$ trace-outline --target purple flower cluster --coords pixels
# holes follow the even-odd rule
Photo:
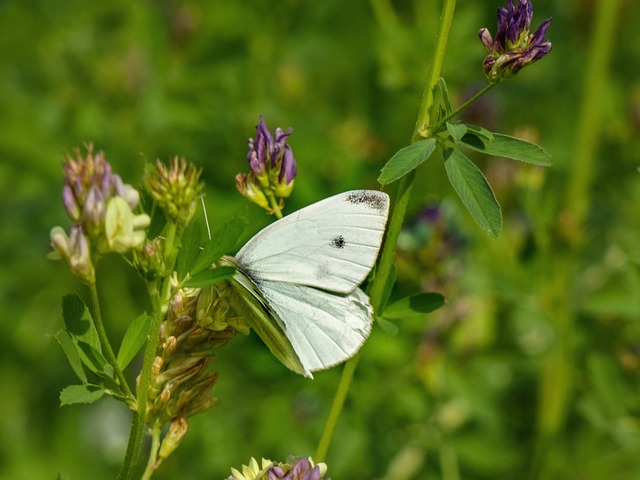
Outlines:
[[[323,480],[322,472],[319,464],[314,467],[308,458],[299,458],[290,469],[286,469],[280,466],[273,466],[268,470],[267,475],[268,480]],[[331,480],[328,476],[325,480]]]
[[[236,186],[243,195],[270,212],[274,203],[274,197],[281,199],[288,197],[292,191],[297,170],[297,166],[291,148],[287,143],[287,139],[292,132],[291,128],[285,131],[277,127],[271,135],[262,116],[260,122],[256,127],[256,138],[249,139],[247,156],[250,169],[250,174],[240,173],[236,176]]]
[[[73,273],[89,284],[95,280],[94,265],[92,259],[92,251],[103,253],[114,251],[122,253],[143,243],[146,237],[145,228],[150,224],[150,218],[146,214],[136,215],[132,212],[139,204],[140,194],[130,185],[124,184],[120,177],[112,172],[111,166],[106,160],[102,151],[94,155],[92,147],[88,146],[87,156],[83,159],[78,151],[76,160],[67,155],[63,166],[64,172],[63,203],[69,217],[74,222],[69,235],[58,225],[51,230],[52,258],[67,260]]]
[[[552,45],[550,41],[543,39],[552,19],[545,20],[534,33],[530,35],[530,29],[533,12],[532,4],[527,0],[518,0],[517,6],[513,0],[508,0],[506,8],[499,8],[497,15],[498,29],[494,40],[487,28],[482,28],[479,32],[480,39],[490,53],[485,59],[483,66],[485,74],[489,79],[494,81],[504,78],[509,78],[526,66],[544,57],[550,52]]]

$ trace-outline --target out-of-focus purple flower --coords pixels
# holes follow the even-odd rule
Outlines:
[[[309,458],[296,458],[291,468],[286,468],[288,465],[273,466],[268,471],[268,480],[323,480],[324,473],[326,473],[326,466],[323,464],[314,465]],[[328,477],[324,480],[331,480]]]
[[[247,175],[239,174],[241,182],[236,176],[236,182],[238,189],[243,195],[267,209],[269,208],[263,199],[267,195],[274,195],[280,198],[285,198],[289,196],[293,188],[294,181],[297,171],[297,167],[291,147],[286,142],[293,130],[290,128],[286,131],[281,128],[276,128],[272,136],[262,116],[259,123],[256,127],[256,138],[249,138],[247,158],[251,172]],[[259,189],[263,190],[261,195],[257,193]]]
[[[332,480],[328,477],[322,477],[326,474],[327,468],[326,464],[322,463],[315,465],[310,458],[293,457],[289,457],[286,463],[276,463],[269,460],[262,459],[261,467],[256,460],[252,458],[249,465],[243,465],[242,472],[232,468],[232,475],[226,480]]]
[[[532,4],[527,0],[518,0],[517,6],[513,0],[508,0],[506,8],[499,8],[497,15],[498,29],[494,40],[487,27],[479,30],[479,39],[491,53],[484,60],[483,67],[485,74],[490,80],[495,81],[505,78],[509,78],[526,66],[546,56],[552,48],[551,41],[543,39],[552,19],[550,18],[543,22],[532,35],[530,29],[533,12]]]

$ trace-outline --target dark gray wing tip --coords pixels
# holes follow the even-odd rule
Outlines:
[[[388,211],[389,202],[389,198],[387,194],[383,192],[375,190],[356,190],[349,193],[346,198],[347,201],[353,204],[361,204],[379,212],[379,213],[384,214]]]

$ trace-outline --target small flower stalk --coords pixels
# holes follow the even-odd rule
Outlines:
[[[497,17],[498,27],[495,40],[487,28],[480,29],[479,34],[480,39],[490,53],[485,59],[483,65],[484,73],[491,82],[495,82],[510,78],[515,75],[523,68],[539,60],[548,54],[552,47],[552,43],[544,38],[551,21],[551,17],[544,21],[532,35],[530,31],[531,22],[533,15],[533,8],[530,0],[518,0],[518,4],[514,4],[514,0],[508,0],[506,7],[498,9]]]
[[[94,155],[93,147],[89,144],[86,155],[83,159],[78,149],[75,159],[67,154],[63,165],[64,173],[63,204],[70,219],[74,222],[69,235],[60,227],[54,227],[51,232],[52,258],[68,260],[72,272],[89,285],[95,281],[95,255],[111,252],[124,253],[139,246],[145,241],[146,235],[145,229],[150,225],[149,215],[135,213],[141,196],[130,184],[125,184],[117,174],[112,173],[112,168],[101,151]]]
[[[248,465],[243,465],[241,471],[231,468],[232,475],[225,480],[332,480],[328,477],[324,477],[327,471],[327,467],[325,463],[314,464],[313,460],[309,457],[289,457],[286,463],[277,463],[263,458],[260,464],[252,457]]]
[[[287,144],[287,140],[292,131],[290,127],[286,132],[280,128],[275,128],[273,136],[269,131],[262,116],[256,130],[256,139],[250,138],[248,143],[249,149],[247,157],[251,173],[239,173],[236,177],[236,186],[240,193],[270,213],[281,210],[283,203],[283,199],[288,197],[293,189],[297,168],[291,147]]]

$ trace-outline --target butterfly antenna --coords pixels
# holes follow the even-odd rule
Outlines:
[[[205,223],[209,240],[211,240],[211,234],[210,227],[208,219],[207,212],[204,200],[204,195],[202,194],[201,193],[200,197],[203,210]]]

